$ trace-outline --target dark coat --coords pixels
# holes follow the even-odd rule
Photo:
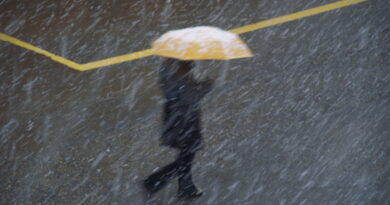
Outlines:
[[[211,90],[211,81],[198,82],[186,71],[190,66],[192,69],[192,62],[181,61],[172,59],[169,59],[165,61],[160,69],[160,85],[162,92],[166,99],[163,109],[163,121],[161,141],[163,145],[169,146],[175,148],[196,151],[201,148],[201,125],[200,100]]]

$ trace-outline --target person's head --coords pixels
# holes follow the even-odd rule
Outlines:
[[[195,62],[191,60],[192,61],[184,61],[180,60],[179,63],[179,67],[185,69],[189,71],[193,68],[195,67]]]
[[[180,60],[172,58],[167,58],[164,62],[163,64],[168,67],[171,67],[172,70],[176,70],[173,72],[176,72],[180,74],[184,74],[190,72],[192,68],[196,67],[195,66],[195,62],[191,60],[190,61],[186,60]]]

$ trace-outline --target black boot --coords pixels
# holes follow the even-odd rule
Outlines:
[[[166,185],[168,181],[172,179],[177,173],[177,168],[178,166],[176,162],[175,162],[166,166],[159,171],[151,175],[146,179],[143,181],[144,186],[148,192],[153,194],[154,193],[158,191]]]
[[[180,177],[179,176],[178,193],[178,198],[185,199],[191,199],[200,197],[200,196],[204,193],[200,190],[193,184],[191,174],[189,173],[185,175]]]
[[[153,194],[160,190],[166,183],[166,181],[155,177],[156,176],[151,175],[151,176],[144,180],[143,183],[144,186],[149,193]]]

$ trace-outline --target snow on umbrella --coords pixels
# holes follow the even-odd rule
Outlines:
[[[152,51],[154,55],[169,57],[185,60],[206,60],[208,59],[223,60],[239,58],[252,57],[253,55],[245,43],[235,34],[215,27],[203,26],[194,27],[171,31],[166,33],[152,43]]]

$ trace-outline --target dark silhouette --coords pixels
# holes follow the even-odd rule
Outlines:
[[[191,172],[191,168],[196,152],[202,147],[202,142],[200,119],[201,118],[199,105],[201,100],[210,90],[213,83],[209,80],[202,82],[197,82],[189,72],[194,66],[194,61],[182,61],[169,58],[165,61],[160,69],[160,86],[166,101],[164,105],[163,126],[161,141],[162,145],[169,146],[179,150],[178,158],[175,161],[149,176],[144,182],[144,186],[150,193],[154,193],[161,189],[167,182],[174,178],[178,177],[178,198],[192,198],[201,196],[202,192],[197,189],[192,180]]]

